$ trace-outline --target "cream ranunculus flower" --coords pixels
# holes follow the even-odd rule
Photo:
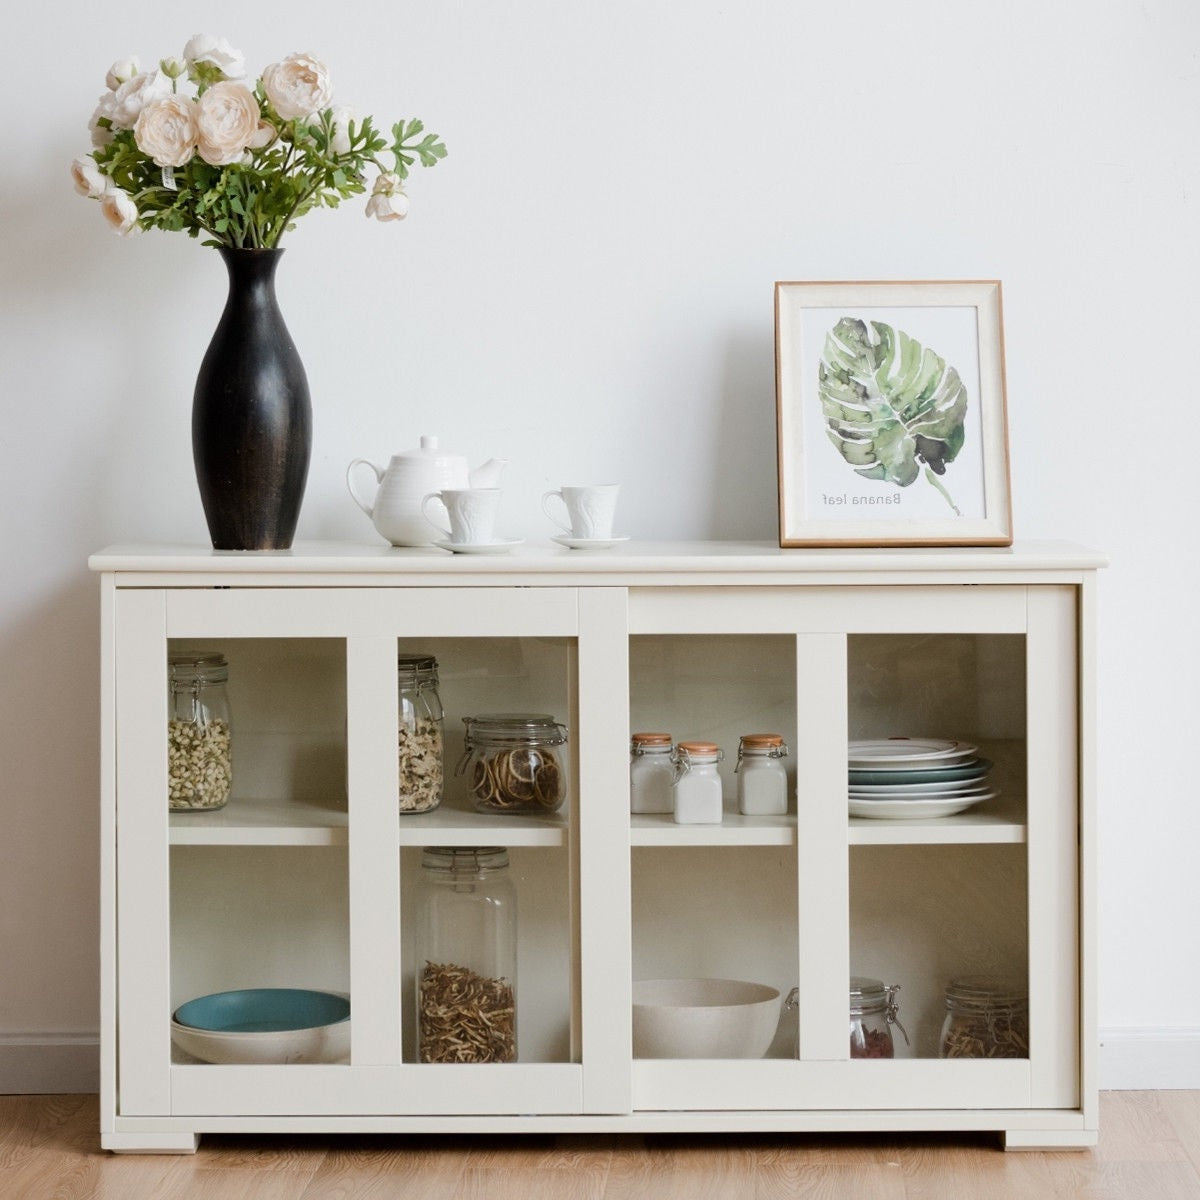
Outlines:
[[[190,68],[202,67],[196,74],[222,77],[226,79],[237,79],[245,76],[246,70],[244,55],[232,47],[226,39],[209,34],[196,34],[191,37],[184,49],[183,56]]]
[[[132,129],[143,108],[157,100],[164,98],[172,93],[171,80],[158,69],[151,72],[143,72],[121,84],[112,97],[112,111],[109,115],[115,129]]]
[[[136,226],[138,211],[132,198],[120,188],[110,187],[100,198],[102,213],[112,229],[119,235],[125,235],[131,232]]]
[[[97,105],[89,121],[89,129],[92,144],[94,149],[100,149],[111,143],[113,136],[111,128],[98,124],[102,118],[111,121],[115,111],[115,94],[110,91],[101,96]]]
[[[332,127],[332,135],[330,149],[335,155],[344,155],[349,154],[351,149],[350,132],[349,127],[351,122],[357,121],[354,112],[350,107],[343,105],[338,105],[333,107],[331,111]]]
[[[137,57],[131,57],[124,60],[119,60],[113,63],[106,76],[106,85],[110,90],[115,91],[124,83],[135,77],[141,71]]]
[[[92,198],[97,198],[103,195],[110,181],[100,170],[94,159],[89,155],[76,158],[71,165],[72,176],[76,190],[79,194]]]
[[[263,71],[262,82],[265,93],[278,115],[285,120],[307,117],[330,106],[333,93],[328,69],[311,54],[297,53],[269,66]]]
[[[407,216],[409,209],[409,201],[402,189],[402,182],[399,176],[393,173],[383,173],[377,178],[366,206],[366,215],[382,221],[400,220]]]
[[[139,115],[134,127],[135,141],[139,149],[161,167],[182,167],[191,159],[196,150],[198,135],[195,101],[183,95],[173,94],[146,106]]]
[[[260,111],[258,104],[248,87],[243,83],[228,81],[212,85],[196,100],[196,111],[199,154],[206,162],[217,167],[238,162],[246,150],[259,135]]]

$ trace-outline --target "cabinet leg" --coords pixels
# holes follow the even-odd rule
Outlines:
[[[1004,1151],[1045,1151],[1083,1149],[1095,1146],[1098,1142],[1098,1130],[1042,1130],[1018,1129],[1001,1132]]]
[[[101,1148],[115,1153],[132,1154],[195,1154],[198,1148],[200,1135],[187,1130],[168,1130],[164,1131],[110,1132],[101,1134]]]

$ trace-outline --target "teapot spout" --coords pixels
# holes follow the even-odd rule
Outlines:
[[[500,477],[509,460],[492,458],[469,472],[469,478],[470,486],[474,488],[493,488],[499,486]]]

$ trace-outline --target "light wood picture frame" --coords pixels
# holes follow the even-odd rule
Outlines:
[[[946,281],[777,282],[775,286],[777,426],[781,547],[839,546],[1008,545],[1012,542],[1001,288],[999,280]]]

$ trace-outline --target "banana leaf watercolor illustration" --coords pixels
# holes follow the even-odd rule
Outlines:
[[[962,516],[943,478],[964,445],[968,394],[957,370],[931,348],[886,323],[843,316],[826,335],[818,371],[819,397],[828,437],[847,464],[861,477],[909,488],[920,477],[938,490],[957,516]]]

